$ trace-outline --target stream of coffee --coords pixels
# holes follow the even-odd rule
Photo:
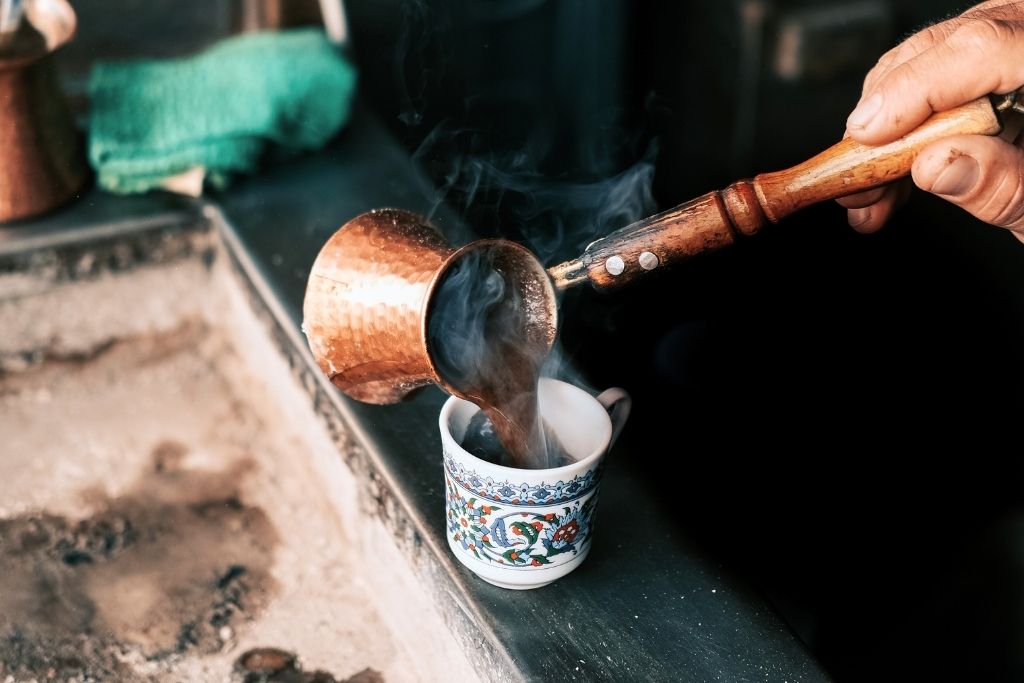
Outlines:
[[[491,250],[482,249],[468,253],[449,269],[437,290],[428,322],[428,337],[433,359],[441,376],[479,407],[488,420],[476,419],[465,438],[478,445],[475,454],[511,467],[536,469],[564,463],[565,457],[555,439],[550,439],[538,412],[538,380],[549,349],[546,339],[533,328],[522,295],[509,274],[502,269]],[[494,448],[494,434],[505,448]]]

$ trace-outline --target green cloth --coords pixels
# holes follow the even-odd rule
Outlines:
[[[212,185],[222,187],[233,173],[253,172],[264,155],[285,156],[324,145],[348,119],[356,78],[354,68],[317,28],[253,33],[230,38],[191,58],[95,64],[90,76],[91,111],[89,156],[102,188],[119,193],[143,192],[156,187],[165,179],[202,165]]]

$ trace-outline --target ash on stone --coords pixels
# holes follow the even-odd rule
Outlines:
[[[235,680],[241,683],[384,683],[384,679],[380,672],[367,668],[347,678],[340,679],[325,671],[319,670],[309,672],[300,668],[298,657],[293,652],[271,647],[262,647],[250,650],[244,653],[236,660],[234,668]]]
[[[157,666],[186,652],[213,654],[223,647],[219,631],[230,624],[237,629],[262,609],[276,586],[269,573],[278,537],[263,510],[240,503],[237,489],[249,466],[241,462],[217,472],[180,469],[176,458],[167,458],[167,443],[156,447],[151,468],[126,495],[108,500],[88,519],[74,520],[41,512],[0,520],[0,658],[4,672],[17,680],[111,680],[131,682],[149,680],[125,662],[127,656]]]

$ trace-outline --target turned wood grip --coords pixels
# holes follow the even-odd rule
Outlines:
[[[697,254],[732,244],[740,235],[753,235],[768,222],[775,222],[809,205],[882,186],[907,176],[918,153],[932,142],[955,135],[972,134],[995,135],[1001,131],[1001,123],[987,96],[950,110],[935,114],[909,134],[889,144],[867,147],[848,138],[805,162],[785,170],[757,175],[753,180],[741,180],[720,192],[713,192],[626,227],[590,245],[579,259],[554,266],[549,271],[557,287],[564,288],[586,280],[600,288],[625,284],[644,274]]]
[[[989,98],[985,96],[954,109],[935,114],[913,131],[892,143],[871,147],[846,139],[805,162],[786,170],[755,176],[754,183],[762,209],[769,220],[775,222],[808,205],[879,187],[909,175],[917,154],[933,142],[956,135],[995,135],[1001,131],[1001,125]]]

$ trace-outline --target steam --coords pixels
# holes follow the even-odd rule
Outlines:
[[[655,169],[656,143],[651,143],[639,161],[611,176],[587,181],[552,178],[542,172],[529,148],[502,158],[472,151],[481,141],[482,135],[473,130],[451,131],[443,124],[430,133],[412,157],[429,171],[438,185],[432,199],[432,214],[443,204],[453,209],[481,235],[508,237],[525,243],[547,265],[578,256],[590,242],[655,212],[657,206],[651,190]]]
[[[480,457],[509,466],[539,468],[563,462],[565,457],[537,414],[537,381],[541,375],[560,378],[593,391],[558,343],[548,355],[546,345],[525,350],[527,317],[517,283],[506,281],[486,252],[468,252],[450,271],[438,289],[428,321],[428,333],[434,361],[443,378],[480,406],[490,419],[472,422],[464,445]],[[444,205],[460,214],[462,226],[470,226],[477,234],[448,235],[457,242],[467,242],[482,236],[504,237],[525,243],[545,265],[579,256],[590,242],[656,211],[651,189],[654,173],[655,144],[651,144],[640,161],[609,177],[584,182],[550,178],[539,169],[530,151],[520,151],[496,162],[494,154],[461,150],[462,144],[479,145],[483,137],[470,131],[452,132],[440,125],[429,135],[413,157],[434,176],[438,187],[432,198],[433,213]],[[496,433],[506,449],[494,447]],[[515,444],[529,444],[515,452]]]
[[[495,270],[486,250],[469,252],[450,268],[435,294],[433,308],[428,319],[428,336],[432,357],[442,377],[460,390],[481,385],[482,376],[493,362],[491,358],[496,351],[494,347],[500,335],[508,332],[499,328],[513,322],[501,314],[501,307],[510,307],[516,311],[522,310],[521,295],[514,287],[508,287],[504,277]]]
[[[531,305],[524,301],[523,288],[530,284],[501,254],[501,250],[484,247],[466,252],[452,265],[433,296],[432,310],[428,314],[428,342],[432,358],[441,376],[460,393],[481,407],[493,424],[477,423],[478,427],[491,432],[501,440],[492,450],[501,464],[534,469],[547,467],[550,460],[546,438],[538,415],[537,384],[548,350],[549,336],[538,332],[548,328],[544,321],[531,314]]]
[[[396,82],[399,92],[401,110],[397,118],[408,127],[417,127],[422,123],[427,99],[426,80],[423,76],[429,60],[429,49],[435,36],[440,35],[444,28],[437,24],[445,22],[445,14],[432,12],[427,3],[422,0],[403,0],[399,3],[400,15],[394,65]]]
[[[617,137],[604,127],[600,132],[605,142],[594,143],[584,154],[571,145],[571,157],[577,162],[570,173],[553,174],[550,169],[566,167],[563,130],[574,124],[557,115],[540,117],[525,135],[514,141],[494,134],[494,106],[502,101],[500,93],[472,93],[465,100],[464,120],[478,120],[480,125],[462,125],[449,118],[428,132],[412,156],[434,183],[427,196],[430,218],[443,211],[456,213],[457,223],[445,222],[447,238],[457,246],[485,237],[499,237],[525,244],[545,266],[578,257],[591,242],[657,211],[652,192],[657,144],[645,144],[625,133]],[[543,373],[585,387],[582,375],[557,343],[549,355],[531,359],[531,350],[524,348],[529,316],[517,283],[507,278],[485,252],[469,252],[451,268],[435,293],[428,319],[428,343],[435,366],[445,380],[470,399],[486,384],[505,392],[501,400],[520,421],[519,430],[544,434],[536,415],[536,380],[543,360]],[[413,136],[435,110],[425,111],[432,94],[424,91],[445,63],[440,59],[433,74],[423,68],[432,37],[445,31],[429,27],[428,8],[419,0],[404,2],[396,65],[402,98],[400,119]],[[508,435],[496,419],[493,429],[509,447]]]
[[[482,237],[504,237],[526,244],[546,266],[579,256],[591,242],[655,212],[657,208],[652,192],[657,146],[653,141],[638,161],[611,176],[587,181],[576,181],[547,177],[534,158],[544,150],[527,144],[522,151],[503,156],[486,152],[485,139],[481,132],[470,129],[454,131],[443,125],[435,128],[413,156],[436,177],[437,189],[431,199],[435,212],[443,205],[459,213],[465,233],[450,235],[458,244]],[[557,377],[588,389],[583,377],[560,344],[556,343],[543,370],[544,376]]]

